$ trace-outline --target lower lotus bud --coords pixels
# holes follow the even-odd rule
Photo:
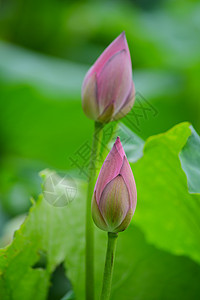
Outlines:
[[[136,187],[134,178],[129,164],[125,154],[119,138],[118,137],[112,149],[108,155],[103,165],[98,178],[96,184],[92,201],[92,216],[95,223],[100,229],[110,232],[119,232],[125,230],[128,226],[134,213],[136,207],[137,197]]]

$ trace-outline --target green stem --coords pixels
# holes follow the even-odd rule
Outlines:
[[[91,152],[90,163],[88,173],[88,187],[87,191],[86,214],[86,234],[85,232],[86,243],[85,267],[86,273],[85,282],[86,300],[94,300],[94,225],[92,220],[91,211],[91,201],[93,194],[95,184],[96,180],[96,161],[98,157],[100,145],[102,129],[104,128],[102,123],[95,122],[95,127],[93,137],[92,148]]]
[[[116,245],[118,234],[116,233],[112,233],[108,232],[108,238],[107,249],[105,265],[104,272],[103,283],[101,296],[101,300],[109,300],[110,296],[112,280],[112,276],[113,272],[114,261],[115,255]]]

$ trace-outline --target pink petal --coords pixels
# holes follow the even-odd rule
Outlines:
[[[112,103],[108,105],[104,110],[102,114],[98,117],[98,121],[105,124],[106,123],[111,122],[109,121],[113,119],[112,118],[114,111],[114,103]]]
[[[115,120],[115,121],[120,119],[126,116],[127,113],[128,115],[128,112],[132,109],[135,99],[135,90],[134,85],[132,82],[132,87],[130,93],[125,101],[123,105],[118,111],[117,113],[115,110],[115,115],[113,116],[113,120]]]
[[[90,75],[91,74],[95,72],[97,73],[97,76],[101,71],[101,70],[106,62],[116,53],[124,49],[126,50],[129,58],[130,64],[131,64],[130,54],[126,38],[124,31],[104,50],[104,51],[96,61],[92,67],[89,71]]]
[[[99,204],[100,198],[103,191],[106,185],[114,178],[118,175],[121,169],[123,163],[124,151],[123,149],[119,138],[117,138],[117,139],[111,150],[108,155],[100,171],[96,184],[95,188],[96,194],[96,198],[97,204]]]
[[[123,161],[125,154],[125,153],[119,137],[117,137],[117,138],[114,145],[116,146],[116,148],[122,159]]]
[[[122,176],[118,174],[113,180],[108,183],[104,189],[100,199],[99,208],[103,217],[107,224],[110,232],[113,232],[115,229],[117,227],[122,223],[129,209],[129,193],[125,183]]]
[[[126,50],[121,50],[113,55],[106,63],[102,69],[99,75],[97,75],[97,91],[99,107],[100,115],[109,103],[114,102],[115,106],[115,110],[119,110],[121,106],[123,106],[124,102],[127,98],[130,92],[132,85],[132,70]]]
[[[122,167],[120,171],[120,173],[124,180],[126,184],[127,188],[129,192],[130,198],[130,207],[133,211],[134,212],[136,207],[137,199],[137,195],[136,186],[133,174],[131,168],[127,159],[125,155],[124,157]]]
[[[124,219],[120,225],[116,228],[115,227],[115,232],[118,232],[123,231],[127,228],[131,221],[133,214],[133,213],[132,209],[129,209]]]
[[[101,229],[107,231],[108,226],[107,225],[107,224],[104,219],[100,211],[96,201],[96,193],[94,193],[92,200],[92,216],[95,224]]]
[[[96,73],[95,73],[86,80],[88,81],[84,81],[82,88],[82,107],[87,117],[93,120],[97,120],[98,116],[99,116],[99,112],[97,98],[97,90]]]

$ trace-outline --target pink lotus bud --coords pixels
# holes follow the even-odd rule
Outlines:
[[[94,65],[90,68],[85,77],[82,88],[82,107],[87,117],[93,120],[98,121],[103,123],[122,118],[131,110],[134,102],[134,87],[132,79],[132,67],[130,55],[125,33],[123,32],[109,45],[97,60]]]
[[[121,143],[119,137],[118,137],[113,147],[107,157],[102,167],[95,186],[92,202],[92,216],[95,223],[100,229],[110,232],[114,232],[116,233],[125,230],[128,226],[134,213],[136,206],[137,198],[137,194],[135,182],[132,171],[129,164]]]

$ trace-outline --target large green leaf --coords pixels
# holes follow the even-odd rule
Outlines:
[[[178,255],[185,255],[200,263],[200,195],[198,194],[191,194],[188,192],[187,179],[180,162],[179,154],[184,147],[192,133],[189,123],[183,123],[176,126],[166,133],[155,136],[148,139],[145,145],[143,157],[132,166],[133,172],[135,176],[138,194],[138,203],[134,220],[144,233],[148,241],[160,248]],[[190,151],[190,162],[194,162],[195,158],[196,152]],[[197,173],[190,178],[195,182]]]
[[[59,208],[51,205],[41,197],[33,206],[25,222],[17,232],[11,245],[6,248],[1,250],[0,265],[0,295],[1,299],[27,299],[46,299],[50,279],[50,275],[57,265],[64,261],[66,254],[69,258],[71,253],[74,260],[77,260],[77,270],[79,267],[78,258],[83,259],[84,247],[84,228],[81,216],[83,211],[74,215],[78,201],[81,201],[80,197],[73,203],[69,203],[68,207],[63,207]],[[42,268],[38,267],[34,267],[40,259],[40,252],[45,254],[47,263]],[[77,244],[78,252],[74,251]],[[72,210],[71,205],[75,207]]]

